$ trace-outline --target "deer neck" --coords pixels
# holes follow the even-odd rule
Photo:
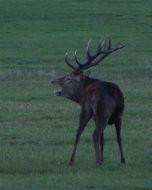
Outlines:
[[[83,81],[83,82],[79,87],[76,92],[70,99],[76,102],[81,105],[83,105],[85,101],[86,97],[86,90],[88,86],[92,83],[93,79],[92,79],[88,77],[87,76],[86,80]]]

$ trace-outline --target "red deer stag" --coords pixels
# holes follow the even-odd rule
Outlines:
[[[125,163],[125,159],[122,148],[121,135],[121,126],[122,116],[124,108],[124,97],[120,89],[117,85],[113,83],[91,78],[86,74],[83,71],[98,64],[106,57],[110,54],[124,47],[125,46],[118,43],[113,49],[111,46],[111,39],[107,39],[98,44],[96,53],[93,55],[91,55],[90,50],[89,43],[88,43],[86,55],[86,62],[82,64],[78,59],[75,51],[75,60],[77,64],[77,67],[70,63],[67,57],[67,52],[65,56],[65,61],[68,66],[72,68],[72,73],[61,78],[52,81],[52,84],[60,87],[62,90],[55,92],[55,96],[62,96],[66,98],[70,99],[80,104],[81,110],[79,121],[79,127],[76,134],[74,146],[70,161],[69,160],[69,165],[72,165],[74,163],[74,159],[78,143],[81,135],[89,120],[92,118],[94,119],[96,127],[93,133],[93,140],[95,151],[96,163],[101,164],[103,160],[103,154],[104,134],[104,130],[107,124],[114,124],[116,129],[117,140],[119,147],[120,153],[121,163]]]

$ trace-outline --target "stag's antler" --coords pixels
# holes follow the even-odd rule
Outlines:
[[[100,42],[98,46],[95,54],[93,55],[90,54],[90,44],[91,40],[89,40],[87,48],[86,56],[86,60],[87,59],[85,63],[82,63],[78,60],[77,55],[77,49],[75,52],[75,60],[78,66],[78,67],[73,66],[68,60],[67,56],[68,56],[67,52],[65,56],[65,61],[67,65],[71,67],[74,71],[78,72],[89,68],[94,66],[98,64],[106,57],[111,53],[116,51],[124,47],[126,45],[121,45],[123,44],[119,43],[114,47],[116,48],[112,48],[111,45],[111,39],[109,38]]]

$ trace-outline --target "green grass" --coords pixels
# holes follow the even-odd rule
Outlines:
[[[151,41],[152,15],[151,11],[152,3],[150,0],[144,1],[140,0],[116,1],[109,0],[105,1],[97,0],[92,1],[66,0],[50,0],[21,0],[0,0],[0,189],[5,190],[51,190],[100,190],[148,190],[152,189],[152,184],[151,180],[152,176],[151,157],[152,134],[151,130],[152,122],[152,91],[151,87],[152,75],[152,46]],[[53,96],[54,87],[50,87],[50,81],[54,78],[70,72],[70,70],[64,63],[64,55],[67,50],[72,59],[75,49],[78,49],[78,53],[81,59],[84,60],[85,48],[88,40],[92,38],[92,49],[94,49],[100,38],[111,36],[114,43],[121,41],[125,43],[126,47],[122,50],[110,56],[102,64],[97,67],[92,68],[92,76],[97,78],[116,82],[120,86],[124,93],[126,102],[123,125],[123,141],[126,158],[126,165],[122,166],[119,162],[119,158],[118,149],[115,138],[115,129],[111,126],[106,128],[105,135],[104,162],[102,166],[96,166],[95,162],[92,138],[92,134],[95,124],[91,121],[82,136],[76,157],[75,165],[71,168],[67,164],[71,153],[79,116],[79,106],[73,102],[62,98],[58,98]]]

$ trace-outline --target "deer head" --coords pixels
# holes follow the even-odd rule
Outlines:
[[[52,84],[60,87],[62,89],[53,93],[57,96],[63,96],[63,97],[71,99],[77,102],[79,102],[81,96],[83,96],[83,90],[82,90],[86,80],[87,80],[88,76],[90,72],[86,73],[82,72],[74,72],[74,71],[70,74],[65,76],[52,81]]]

